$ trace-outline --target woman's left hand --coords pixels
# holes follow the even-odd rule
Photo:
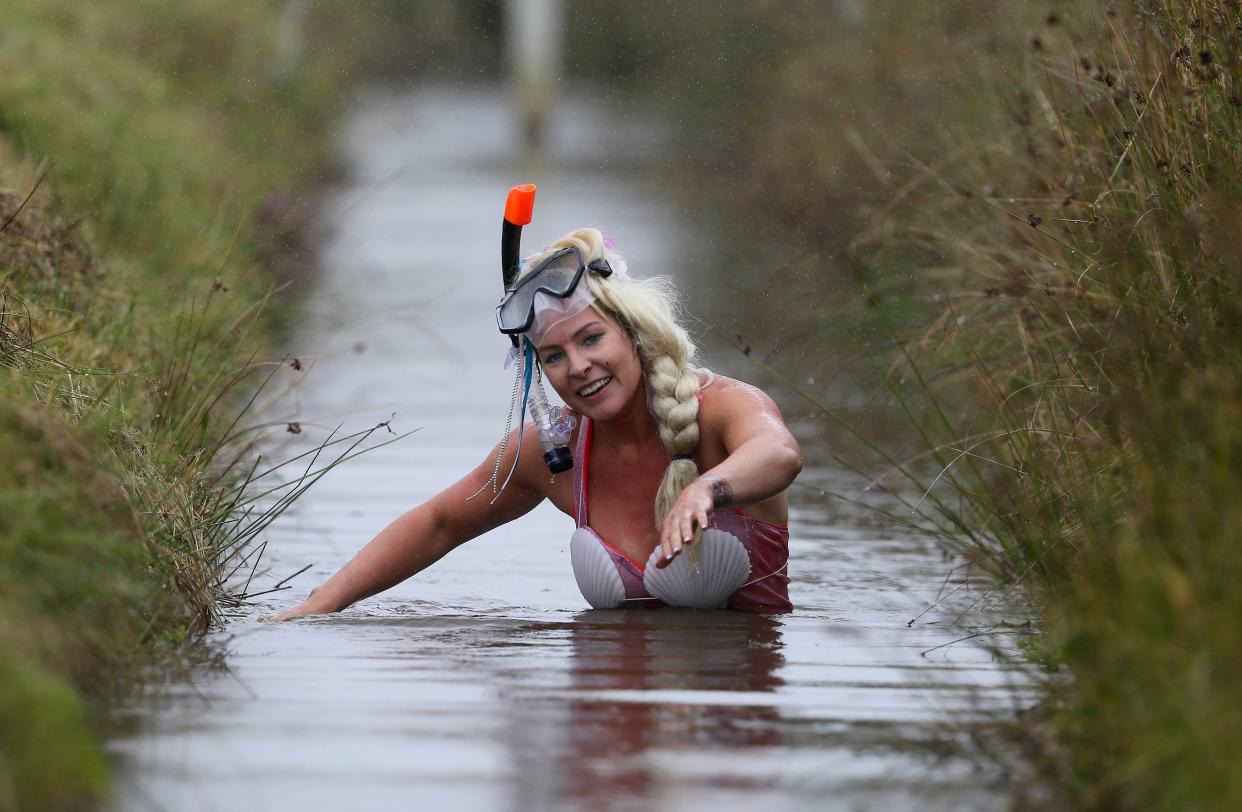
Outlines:
[[[685,545],[691,543],[696,529],[701,530],[707,528],[709,515],[713,508],[711,486],[701,477],[683,491],[666,516],[660,535],[660,542],[664,555],[656,564],[657,568],[664,568],[680,553]]]

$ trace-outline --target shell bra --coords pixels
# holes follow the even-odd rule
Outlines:
[[[790,612],[793,608],[788,596],[788,525],[769,522],[755,518],[736,508],[714,510],[709,516],[709,527],[731,534],[740,540],[750,559],[750,576],[744,584],[729,596],[727,608],[768,613]],[[608,554],[620,577],[624,590],[624,606],[628,608],[661,606],[665,604],[650,594],[644,584],[645,564],[635,561],[605,540],[589,526],[589,470],[593,428],[592,421],[584,416],[581,420],[575,456],[573,491],[577,531],[589,531]]]

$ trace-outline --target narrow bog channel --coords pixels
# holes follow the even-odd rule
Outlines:
[[[906,623],[936,598],[949,566],[931,543],[872,529],[797,488],[791,494],[793,615],[770,618],[727,612],[587,611],[570,571],[568,544],[573,522],[549,506],[461,548],[421,576],[342,614],[273,625],[257,620],[319,584],[387,522],[478,464],[500,436],[512,378],[502,367],[507,344],[495,330],[492,308],[499,295],[498,230],[503,195],[510,184],[534,178],[542,188],[527,251],[576,226],[598,225],[615,238],[635,273],[677,273],[707,250],[687,216],[632,179],[642,167],[616,156],[660,161],[660,146],[639,127],[572,101],[559,110],[554,142],[538,167],[521,163],[504,97],[490,90],[456,89],[371,98],[352,119],[343,139],[350,179],[324,216],[334,234],[290,349],[311,371],[273,411],[274,419],[300,419],[294,454],[338,426],[358,431],[396,414],[394,428],[419,432],[334,470],[271,529],[265,563],[279,578],[311,564],[292,589],[233,617],[226,631],[231,673],[213,672],[169,686],[128,714],[133,732],[110,743],[119,770],[117,810],[398,809],[441,803],[455,810],[614,809],[957,809],[1002,806],[1005,797],[993,772],[951,752],[960,727],[1010,710],[1018,676],[970,641],[935,649],[966,634],[946,625],[977,593],[940,607],[910,629]],[[809,448],[801,483],[842,491],[845,474]]]

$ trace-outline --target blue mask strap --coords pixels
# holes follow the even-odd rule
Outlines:
[[[520,458],[522,447],[522,442],[525,432],[525,417],[533,379],[534,359],[534,353],[532,343],[527,339],[523,337],[523,392],[518,423],[518,443],[514,462],[504,482],[492,500],[493,504],[503,493],[516,470]]]
[[[530,392],[532,385],[534,363],[533,352],[533,347],[528,339],[523,339],[524,384],[523,395],[519,420],[519,426],[523,426]]]

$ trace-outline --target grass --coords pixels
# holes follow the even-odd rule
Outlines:
[[[109,781],[101,744],[113,704],[134,692],[152,668],[195,656],[198,640],[217,620],[221,599],[239,594],[229,577],[257,565],[256,533],[340,455],[332,447],[259,507],[247,500],[286,471],[257,467],[251,430],[263,383],[283,362],[262,355],[288,294],[277,275],[299,259],[285,249],[314,203],[309,193],[330,164],[328,131],[346,81],[347,55],[325,55],[292,71],[274,70],[280,3],[232,4],[209,0],[180,3],[81,3],[37,0],[5,4],[0,46],[0,306],[0,524],[0,811],[92,808],[106,795]]]
[[[1229,809],[1242,804],[1242,781],[1233,767],[1241,758],[1242,711],[1233,694],[1242,672],[1242,546],[1236,493],[1242,492],[1242,433],[1238,428],[1242,351],[1238,289],[1242,259],[1235,236],[1242,231],[1242,13],[1235,2],[1205,0],[1175,4],[1089,5],[1047,16],[1030,37],[1028,75],[1001,97],[1006,118],[969,159],[927,168],[911,207],[858,236],[851,250],[865,261],[882,261],[891,251],[918,252],[937,272],[921,281],[940,301],[941,316],[906,348],[889,373],[909,376],[930,409],[914,416],[940,471],[936,489],[954,498],[954,509],[930,516],[958,548],[1004,584],[1018,584],[1044,615],[1043,631],[1027,648],[1036,661],[1072,680],[1050,679],[1027,751],[1062,804],[1104,809]]]

